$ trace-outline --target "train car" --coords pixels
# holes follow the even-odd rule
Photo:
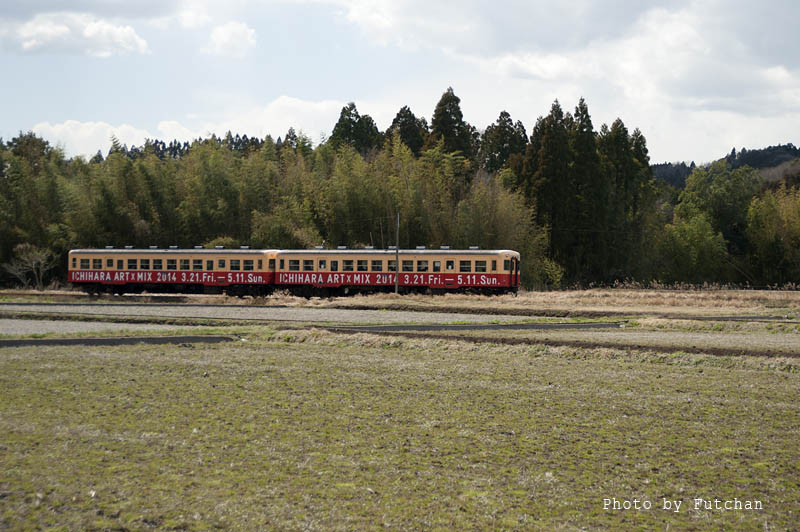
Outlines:
[[[314,295],[345,294],[380,290],[389,291],[394,289],[397,272],[396,260],[400,261],[398,284],[403,291],[429,291],[433,293],[443,293],[449,291],[469,291],[483,293],[517,292],[520,282],[520,256],[518,252],[509,250],[471,250],[427,249],[405,250],[344,249],[330,250],[317,249],[313,250],[280,250],[275,253],[276,265],[274,280],[276,289],[284,288],[300,295]]]
[[[157,292],[219,293],[224,291],[232,295],[266,295],[272,290],[275,265],[275,250],[228,249],[130,249],[103,248],[70,250],[68,258],[68,282],[90,293],[109,292],[119,293],[148,291]]]

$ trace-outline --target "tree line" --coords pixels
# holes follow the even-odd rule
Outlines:
[[[441,96],[429,123],[403,106],[387,130],[380,131],[371,116],[359,113],[353,102],[343,108],[329,138],[315,146],[307,136],[292,129],[276,140],[228,134],[190,142],[147,140],[142,147],[127,147],[114,139],[107,155],[66,158],[62,150],[30,132],[0,143],[0,258],[2,282],[45,282],[42,265],[54,266],[50,278],[64,279],[69,248],[113,246],[209,246],[281,248],[395,245],[395,217],[400,214],[400,247],[439,246],[515,249],[523,253],[523,283],[532,288],[603,285],[622,280],[668,283],[736,283],[756,286],[795,283],[800,280],[800,192],[787,184],[764,188],[756,170],[726,158],[710,165],[692,168],[681,189],[654,178],[644,135],[637,129],[630,131],[620,119],[595,129],[583,98],[567,113],[556,100],[547,115],[538,117],[530,133],[505,111],[481,132],[464,120],[458,99],[451,87]],[[34,257],[39,270],[24,273]]]

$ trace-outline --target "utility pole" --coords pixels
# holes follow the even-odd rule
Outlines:
[[[395,276],[395,294],[399,294],[399,274],[400,270],[399,253],[399,242],[400,220],[400,215],[398,210],[397,216],[396,227],[396,261]]]

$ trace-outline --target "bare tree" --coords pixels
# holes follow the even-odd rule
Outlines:
[[[49,249],[43,249],[26,243],[15,246],[14,250],[14,258],[8,263],[2,265],[3,269],[21,282],[24,288],[29,288],[32,280],[34,287],[38,290],[43,290],[45,274],[56,265],[57,259]]]

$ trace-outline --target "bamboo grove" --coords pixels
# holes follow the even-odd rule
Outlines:
[[[694,169],[681,190],[654,179],[644,135],[637,128],[630,132],[620,119],[596,130],[583,99],[570,114],[556,101],[529,133],[505,112],[481,132],[463,120],[458,97],[448,88],[435,108],[430,125],[404,106],[386,131],[380,132],[369,115],[360,115],[353,103],[345,107],[329,138],[314,145],[309,138],[292,130],[277,140],[226,135],[185,143],[148,140],[143,146],[128,148],[114,139],[108,155],[66,158],[62,150],[29,132],[0,144],[0,280],[6,285],[63,279],[66,251],[78,247],[125,246],[248,246],[262,248],[300,248],[337,245],[386,247],[395,244],[395,219],[400,215],[400,246],[470,246],[521,251],[524,281],[529,288],[603,285],[622,280],[665,283],[733,283],[752,286],[779,285],[800,282],[800,192],[789,185],[765,187],[757,171],[746,166],[733,169],[726,159]],[[27,277],[20,262],[37,256],[43,266]]]

